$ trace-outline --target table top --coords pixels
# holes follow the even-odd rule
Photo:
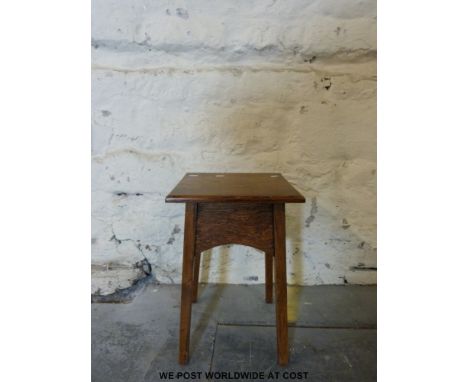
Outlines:
[[[187,173],[171,192],[166,197],[166,202],[253,202],[276,203],[305,203],[305,198],[279,173]]]

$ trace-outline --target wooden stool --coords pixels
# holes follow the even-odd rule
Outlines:
[[[304,203],[306,199],[279,173],[226,173],[222,174],[200,173],[188,173],[183,178],[166,198],[166,202],[179,202],[186,203],[182,276],[179,351],[179,364],[187,363],[189,355],[191,304],[197,300],[197,293],[201,252],[220,245],[233,244],[247,245],[265,252],[265,298],[267,303],[272,303],[273,267],[273,258],[275,269],[276,321],[277,335],[277,360],[279,365],[286,365],[288,361],[288,339],[285,229],[285,203]]]

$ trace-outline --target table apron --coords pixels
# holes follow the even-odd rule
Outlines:
[[[273,204],[261,203],[244,203],[235,202],[231,203],[197,203],[196,236],[196,254],[217,246],[231,244],[240,244],[256,248],[264,252],[273,252],[274,248]]]

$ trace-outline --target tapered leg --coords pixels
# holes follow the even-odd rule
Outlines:
[[[191,314],[192,295],[193,279],[193,267],[195,248],[196,215],[197,211],[197,203],[186,203],[183,258],[182,275],[181,298],[180,325],[179,342],[179,364],[186,364],[189,357],[190,332]]]
[[[272,303],[273,289],[273,254],[271,251],[267,251],[266,253],[265,251],[265,299],[267,303]]]
[[[194,257],[193,276],[193,283],[192,298],[192,302],[197,302],[198,290],[199,275],[200,269],[200,263],[201,253],[200,252],[196,253],[195,253]]]
[[[287,308],[287,295],[286,272],[286,260],[285,237],[285,204],[274,204],[274,238],[275,254],[274,258],[275,268],[275,286],[276,308],[277,351],[277,361],[279,365],[287,365],[288,361],[288,331]]]

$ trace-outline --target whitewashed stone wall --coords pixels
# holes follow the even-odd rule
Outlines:
[[[164,198],[186,171],[280,172],[306,196],[307,204],[287,206],[288,283],[304,284],[376,283],[376,75],[376,4],[373,0],[213,1],[146,1],[92,0],[92,266],[93,292],[108,293],[119,287],[126,287],[136,275],[134,264],[146,257],[152,264],[156,279],[163,283],[180,283],[184,205],[164,204]],[[263,255],[253,248],[229,245],[206,252],[202,261],[202,282],[264,283]]]

